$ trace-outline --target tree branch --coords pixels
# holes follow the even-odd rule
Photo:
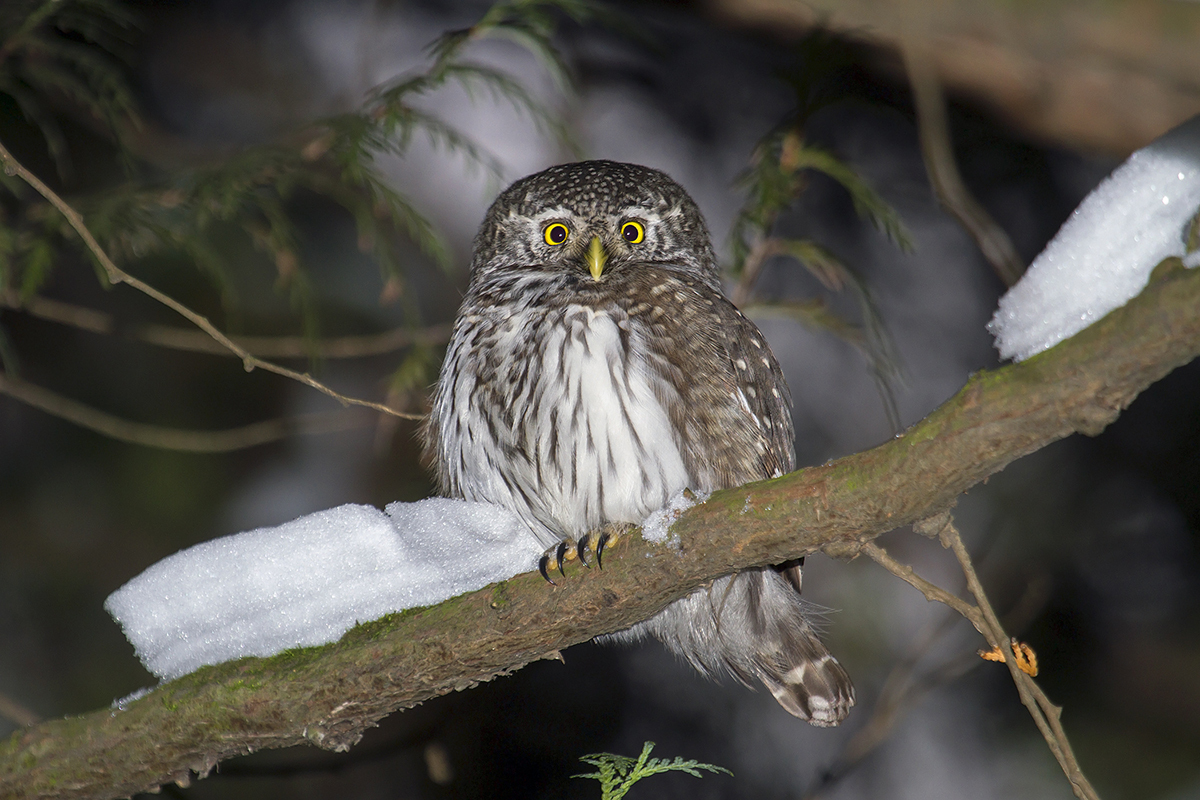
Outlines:
[[[24,298],[16,290],[0,288],[0,306],[24,312],[34,317],[99,334],[117,334],[153,345],[185,351],[236,357],[236,353],[223,346],[205,332],[173,326],[148,324],[130,328],[123,326],[112,314],[40,296]],[[387,354],[418,343],[431,345],[446,344],[450,339],[451,327],[448,323],[417,329],[399,327],[376,334],[353,335],[316,340],[301,336],[230,336],[231,340],[248,352],[259,357],[288,358],[319,358],[328,359],[355,358]]]
[[[981,634],[985,631],[983,618],[979,608],[967,603],[951,593],[917,575],[911,566],[896,561],[885,551],[873,542],[862,543],[861,551],[897,577],[911,585],[923,594],[928,601],[942,603],[957,612],[969,621]]]
[[[1004,284],[1011,287],[1019,280],[1026,267],[1007,234],[970,192],[961,176],[954,156],[944,95],[928,45],[912,36],[901,37],[900,46],[912,90],[922,154],[930,184],[943,207],[956,218],[976,243],[981,253]]]
[[[393,416],[420,421],[423,416],[399,411],[382,404],[342,395],[309,375],[285,368],[255,356],[237,344],[213,325],[207,318],[153,287],[117,267],[86,226],[81,215],[35,175],[28,171],[0,142],[0,160],[5,174],[19,177],[55,207],[81,239],[88,251],[99,264],[112,284],[125,283],[183,316],[221,345],[241,359],[246,372],[259,368],[298,381],[339,401],[343,406],[354,405],[370,408]]]
[[[0,372],[0,395],[6,395],[59,418],[117,440],[135,444],[185,452],[206,453],[228,452],[263,444],[300,434],[322,434],[349,430],[370,423],[366,412],[350,409],[263,421],[235,428],[209,431],[187,430],[140,423],[114,416],[36,385]]]
[[[1127,0],[1099,4],[1065,3],[1014,4],[1006,0],[948,3],[938,0],[902,0],[886,3],[866,0],[713,0],[705,5],[711,14],[782,37],[794,37],[818,27],[880,47],[876,66],[902,80],[899,50],[902,37],[916,35],[929,50],[941,81],[951,92],[977,100],[1035,139],[1054,141],[1073,150],[1098,151],[1124,157],[1200,111],[1200,49],[1194,45],[1200,32],[1200,10],[1195,3],[1149,3]]]
[[[873,543],[863,543],[862,550],[892,573],[916,588],[929,600],[943,603],[970,621],[1007,664],[1020,697],[1080,800],[1098,800],[1098,795],[1080,768],[1060,722],[1061,708],[1053,706],[1037,684],[1020,668],[1008,646],[1010,640],[991,605],[974,568],[972,561],[949,512],[943,511],[914,525],[918,533],[940,540],[943,546],[952,550],[962,569],[970,592],[978,605],[972,606],[950,593],[916,575],[910,566],[899,564]]]
[[[1024,362],[973,375],[957,395],[902,435],[870,450],[779,478],[722,491],[682,515],[671,529],[682,544],[675,548],[628,536],[606,556],[604,570],[576,568],[554,588],[532,572],[432,607],[392,615],[354,629],[337,643],[206,667],[157,688],[119,710],[104,709],[27,728],[0,745],[0,795],[16,798],[110,798],[147,790],[168,781],[188,784],[193,772],[204,776],[222,759],[260,749],[308,743],[335,750],[347,749],[386,714],[515,670],[534,660],[557,657],[561,649],[644,619],[708,581],[738,569],[780,562],[820,550],[835,557],[852,557],[875,536],[947,508],[959,494],[1020,457],[1076,432],[1097,435],[1147,386],[1200,354],[1200,270],[1185,270],[1175,258],[1158,267],[1143,294],[1069,340]]]
[[[1020,669],[1008,644],[1010,640],[990,604],[957,529],[948,515],[939,535],[945,546],[953,551],[966,577],[968,588],[978,604],[985,626],[981,631],[990,644],[1001,652],[1022,700],[1080,800],[1099,800],[1098,795],[1080,768],[1060,722],[1061,708],[1054,706],[1030,676]]]
[[[941,619],[926,626],[924,633],[914,638],[907,649],[907,654],[893,665],[876,698],[869,717],[843,744],[837,757],[806,792],[802,800],[817,800],[825,796],[877,748],[884,743],[900,720],[930,692],[962,677],[985,662],[975,648],[962,652],[923,674],[917,675],[917,666],[933,648],[935,643],[956,627],[959,617],[947,612]],[[1020,600],[1005,614],[1008,630],[1022,630],[1032,621],[1047,599],[1045,578],[1030,582]],[[887,569],[919,590],[932,602],[941,600],[940,588],[933,584],[921,585],[921,579],[910,581],[911,567],[897,562],[872,543],[864,543],[862,550]],[[924,534],[923,526],[949,516],[948,511],[913,525],[913,529]],[[964,603],[964,607],[978,611],[975,607]],[[929,586],[939,591],[925,591]]]

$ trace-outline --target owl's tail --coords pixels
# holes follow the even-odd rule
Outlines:
[[[707,676],[726,671],[748,685],[755,680],[761,681],[788,712],[817,726],[834,726],[842,721],[856,701],[852,682],[842,666],[823,645],[808,618],[808,610],[794,586],[775,569],[752,569],[721,579],[666,608],[656,616],[613,638],[629,640],[653,635]]]

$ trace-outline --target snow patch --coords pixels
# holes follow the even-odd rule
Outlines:
[[[678,537],[670,533],[670,527],[684,511],[707,500],[711,496],[711,492],[698,493],[685,489],[672,496],[667,505],[649,515],[641,524],[643,538],[648,541],[656,543],[678,544]]]
[[[1144,288],[1154,267],[1169,256],[1183,257],[1188,267],[1200,265],[1200,255],[1186,252],[1185,230],[1200,208],[1200,115],[1189,120],[1135,153],[1088,195],[1015,286],[1004,295],[988,327],[1002,356],[1019,362],[1068,338],[1128,301]]]
[[[137,690],[122,698],[117,699],[112,702],[111,706],[114,715],[118,712],[125,711],[130,704],[150,693],[151,688],[145,687]]]
[[[111,595],[104,606],[120,625],[146,668],[167,681],[206,665],[247,656],[268,656],[286,649],[334,642],[356,624],[409,608],[427,606],[534,569],[543,547],[517,515],[495,505],[437,498],[411,503],[391,503],[384,512],[370,506],[346,505],[314,513],[279,526],[259,529],[202,543],[157,562]]]

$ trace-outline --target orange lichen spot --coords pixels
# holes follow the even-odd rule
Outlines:
[[[1038,674],[1038,664],[1036,654],[1028,644],[1019,641],[1013,638],[1010,645],[1017,665],[1020,670],[1035,678]],[[1004,662],[1005,658],[998,647],[994,647],[990,650],[979,650],[978,653],[981,658],[991,661]]]

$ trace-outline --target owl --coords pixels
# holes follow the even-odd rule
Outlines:
[[[639,523],[683,489],[706,492],[779,475],[796,467],[788,386],[764,336],[724,296],[711,239],[698,207],[681,186],[659,170],[611,161],[589,161],[555,166],[518,181],[497,196],[475,239],[469,286],[453,330],[423,437],[442,495],[506,506],[525,521],[560,564],[565,550],[607,522]],[[616,637],[630,641],[652,635],[707,676],[727,672],[748,685],[759,680],[789,713],[822,727],[839,724],[855,701],[848,674],[818,639],[800,596],[800,561],[720,578]]]

